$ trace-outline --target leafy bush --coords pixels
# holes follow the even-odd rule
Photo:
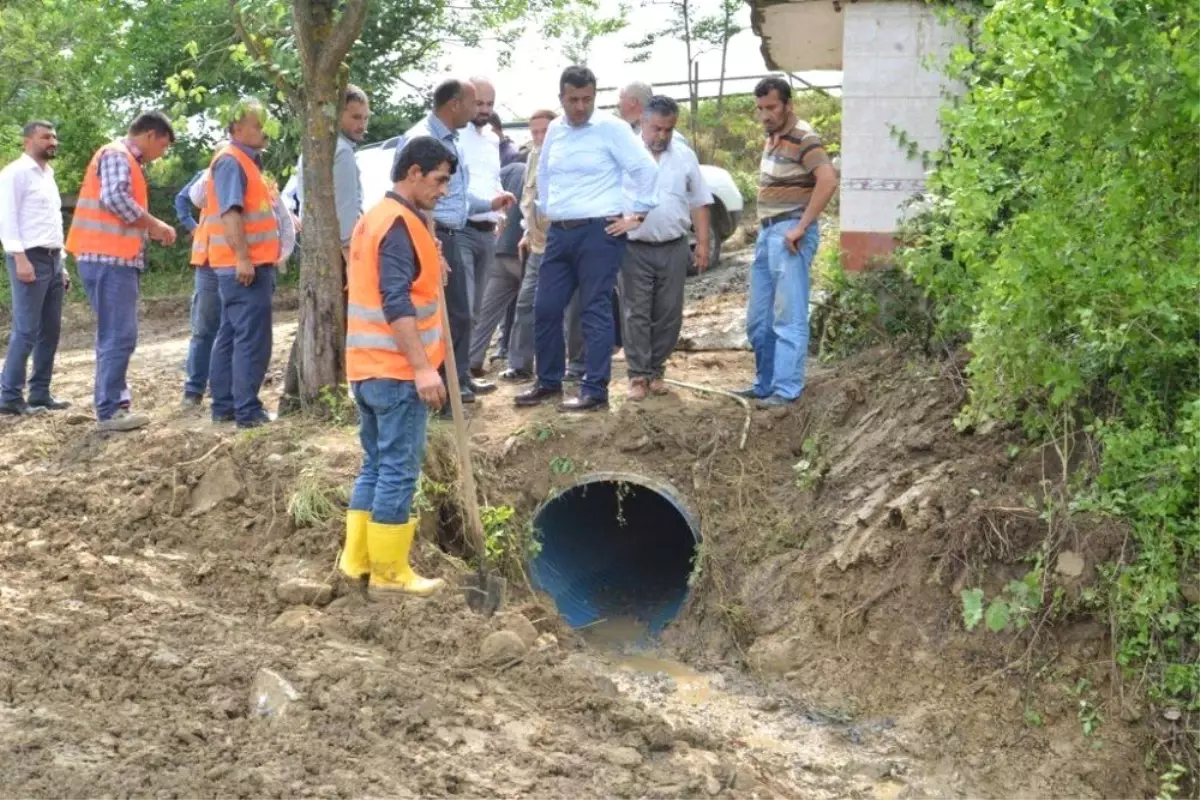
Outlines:
[[[995,4],[978,14],[973,52],[961,48],[951,59],[951,73],[965,84],[966,93],[942,115],[949,142],[929,183],[932,200],[907,233],[913,244],[899,255],[908,272],[934,297],[943,334],[970,333],[970,418],[1020,421],[1032,435],[1060,435],[1072,425],[1083,424],[1101,447],[1099,473],[1075,506],[1102,511],[1130,522],[1137,553],[1108,569],[1108,597],[1119,634],[1118,661],[1131,672],[1148,674],[1151,698],[1179,709],[1200,710],[1200,615],[1186,590],[1197,574],[1200,531],[1197,455],[1200,444],[1200,306],[1200,215],[1200,138],[1200,12],[1192,0],[1022,0]]]

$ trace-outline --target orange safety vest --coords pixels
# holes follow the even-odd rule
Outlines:
[[[439,302],[439,287],[442,276],[437,244],[420,217],[399,201],[387,196],[357,222],[351,239],[348,272],[348,296],[346,353],[347,377],[350,382],[379,378],[413,380],[414,370],[399,348],[384,312],[379,283],[379,252],[381,244],[398,219],[405,224],[415,249],[419,270],[411,288],[411,299],[416,311],[416,326],[429,363],[435,369],[443,363],[445,351]]]
[[[79,192],[65,248],[78,258],[82,255],[104,255],[128,260],[136,258],[142,251],[145,238],[145,230],[130,226],[120,217],[106,208],[101,201],[100,158],[108,151],[117,151],[129,161],[133,198],[144,210],[148,208],[148,186],[140,163],[123,142],[118,141],[103,146],[92,156]]]
[[[216,187],[212,177],[212,168],[222,156],[231,155],[239,162],[247,179],[242,211],[244,231],[252,263],[257,266],[273,266],[280,260],[281,246],[279,226],[275,214],[275,199],[272,187],[252,158],[236,146],[229,145],[217,152],[210,163],[206,195],[207,201],[198,226],[193,236],[191,259],[193,265],[207,264],[215,268],[236,267],[237,255],[226,239]]]

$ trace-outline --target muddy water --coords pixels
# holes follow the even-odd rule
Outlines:
[[[783,787],[802,787],[807,797],[867,797],[891,800],[902,797],[952,796],[956,793],[948,785],[930,786],[918,766],[907,759],[898,733],[888,721],[835,720],[794,703],[744,674],[700,671],[669,656],[649,635],[644,624],[632,619],[604,620],[579,632],[590,648],[572,657],[578,667],[609,678],[621,693],[658,712],[672,725],[696,727],[735,742],[742,763],[758,768],[769,766]]]

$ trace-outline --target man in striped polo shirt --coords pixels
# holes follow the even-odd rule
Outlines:
[[[818,134],[806,122],[796,119],[790,85],[779,77],[767,77],[755,86],[757,113],[767,135],[761,160],[758,197],[759,233],[751,273],[747,317],[747,335],[755,353],[756,381],[738,394],[758,400],[759,407],[782,407],[796,402],[803,390],[809,336],[808,315],[811,264],[820,240],[818,218],[837,189],[838,178]]]

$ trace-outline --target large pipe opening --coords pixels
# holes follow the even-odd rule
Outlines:
[[[534,529],[542,548],[529,566],[534,586],[552,596],[562,617],[574,628],[591,625],[602,620],[635,619],[655,634],[678,615],[688,595],[688,581],[700,535],[697,522],[670,487],[639,476],[606,473],[587,477],[546,502],[534,516]]]

